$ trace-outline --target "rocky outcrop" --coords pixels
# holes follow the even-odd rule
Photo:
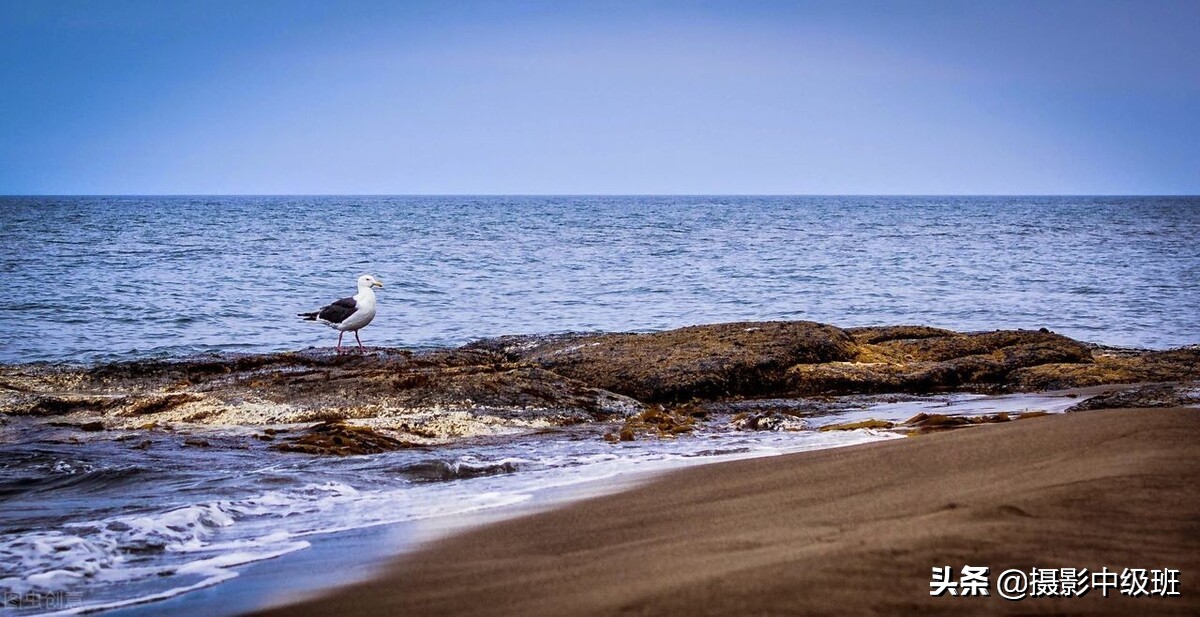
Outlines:
[[[1094,353],[1095,347],[1045,330],[1018,330],[977,333],[962,333],[922,326],[895,326],[842,329],[810,322],[748,322],[689,327],[666,332],[642,334],[587,334],[544,337],[503,337],[475,343],[464,348],[501,355],[505,361],[532,364],[558,374],[649,403],[678,404],[684,402],[749,398],[882,393],[922,393],[957,390],[985,392],[1028,391],[1114,383],[1200,378],[1200,350],[1188,349],[1159,352]]]
[[[1129,388],[1102,393],[1070,407],[1065,411],[1072,412],[1105,409],[1174,407],[1193,405],[1200,405],[1200,386],[1181,386],[1177,384],[1153,384],[1134,388]]]
[[[173,361],[122,362],[87,368],[28,365],[0,367],[0,417],[28,416],[109,429],[188,424],[263,426],[330,421],[305,441],[290,440],[300,451],[345,450],[341,443],[366,434],[345,427],[366,427],[396,442],[369,442],[365,448],[425,443],[471,435],[532,430],[592,421],[625,423],[609,438],[619,440],[645,433],[664,435],[686,433],[709,414],[736,416],[732,427],[760,430],[799,425],[777,415],[804,417],[821,405],[811,399],[797,407],[797,398],[834,395],[952,391],[998,392],[1044,390],[1114,383],[1157,382],[1200,379],[1200,347],[1155,351],[1115,350],[1085,344],[1045,330],[962,333],[916,325],[843,329],[813,322],[747,322],[696,326],[655,333],[601,333],[488,339],[459,348],[417,352],[391,349],[342,356],[323,351],[272,354],[205,356]]]
[[[1093,361],[1087,345],[1048,331],[1001,331],[985,333],[963,334],[924,327],[856,328],[851,334],[857,343],[853,361],[815,364],[799,364],[788,369],[788,392],[798,395],[841,393],[925,392],[965,389],[989,391],[1013,389],[1016,371],[1048,364],[1090,365]]]
[[[1011,388],[1028,391],[1056,389],[1124,383],[1159,382],[1200,379],[1200,347],[1192,346],[1173,350],[1159,351],[1136,351],[1099,348],[1092,351],[1092,363],[1051,363],[1027,367],[1013,372]]]
[[[0,410],[9,415],[54,416],[77,422],[101,419],[108,428],[138,428],[153,424],[268,425],[349,420],[427,440],[622,418],[639,413],[644,406],[639,402],[533,366],[504,362],[498,355],[476,350],[442,350],[420,353],[397,350],[383,350],[364,355],[340,355],[318,352],[119,363],[79,369],[30,365],[0,369]]]
[[[283,442],[272,446],[273,449],[285,452],[298,452],[310,454],[329,454],[343,456],[350,455],[373,454],[411,447],[412,444],[394,438],[367,427],[350,425],[343,422],[323,422],[310,427],[300,435],[286,436]]]
[[[469,348],[489,350],[504,354],[510,361],[529,363],[601,388],[653,403],[672,403],[695,399],[766,396],[786,388],[788,368],[794,365],[846,361],[854,357],[856,344],[847,332],[832,326],[810,322],[746,322],[687,327],[664,332],[640,334],[600,334],[550,338],[540,341],[515,337],[474,344]]]

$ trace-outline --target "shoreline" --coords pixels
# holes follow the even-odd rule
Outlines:
[[[191,500],[187,508],[204,512],[214,508],[235,517],[232,537],[222,532],[212,538],[202,531],[194,539],[208,543],[239,543],[258,552],[302,540],[304,548],[287,548],[282,554],[232,558],[245,561],[206,574],[221,578],[198,586],[168,583],[156,589],[109,600],[85,595],[86,604],[69,608],[86,612],[109,605],[113,615],[148,615],[170,610],[204,614],[234,614],[267,606],[271,598],[294,598],[363,577],[399,553],[409,552],[431,540],[493,522],[537,512],[596,495],[619,491],[680,467],[738,458],[778,455],[781,447],[792,451],[860,443],[865,440],[900,438],[852,431],[832,433],[765,432],[743,437],[715,435],[658,443],[612,445],[596,438],[555,439],[545,442],[550,460],[573,451],[580,455],[575,464],[541,470],[511,469],[495,475],[465,476],[459,480],[409,484],[390,491],[369,489],[380,474],[363,477],[355,484],[365,495],[340,502],[322,522],[306,516],[304,510],[263,530],[261,523],[270,523],[270,515],[242,517],[238,513],[241,506],[265,500],[277,503],[292,492],[279,494],[252,489],[240,496],[223,497],[233,501]],[[361,472],[364,462],[388,475],[426,459],[385,455],[375,460],[343,461]],[[329,469],[338,460],[308,459],[311,464],[334,474],[317,479],[307,475],[316,469],[296,470],[306,484],[298,490],[303,494],[319,482],[342,477]],[[433,505],[433,510],[415,518],[386,520],[411,509],[413,500]],[[180,504],[173,504],[160,518],[164,524],[179,519]],[[475,464],[496,460],[495,455],[476,450]],[[593,444],[592,448],[562,450],[564,443]],[[482,497],[483,501],[503,504],[461,509]],[[500,455],[521,457],[520,448]],[[193,563],[178,564],[181,571],[195,568]],[[468,461],[458,455],[447,460]],[[369,504],[370,513],[358,504]],[[372,523],[371,516],[384,516]]]
[[[754,427],[791,425],[821,408],[830,397],[915,396],[955,392],[990,394],[1049,391],[1114,384],[1184,382],[1200,379],[1200,346],[1160,351],[1116,351],[1077,341],[1047,330],[1004,330],[965,333],[913,325],[846,328],[806,321],[716,323],[648,333],[628,332],[496,337],[449,349],[422,351],[388,349],[360,355],[303,352],[111,363],[87,368],[0,365],[0,418],[28,418],[96,432],[206,426],[262,430],[252,437],[274,449],[312,454],[365,454],[448,443],[464,437],[498,435],[588,424],[614,427],[604,438],[614,441],[687,433],[713,419],[727,419]],[[308,425],[308,429],[279,431],[288,426]]]
[[[237,574],[226,581],[161,600],[134,603],[99,612],[116,617],[139,617],[178,612],[190,614],[241,614],[308,599],[315,600],[338,588],[369,581],[382,574],[397,557],[413,553],[432,543],[496,523],[548,511],[580,500],[617,493],[640,485],[665,472],[651,471],[552,489],[530,501],[446,516],[358,527],[308,537],[309,547],[238,568]]]
[[[1200,447],[1195,446],[1200,412],[1192,407],[1080,412],[851,447],[708,465],[673,472],[632,489],[481,527],[430,543],[394,562],[377,578],[339,588],[320,598],[257,613],[275,615],[414,613],[560,614],[593,613],[867,613],[1007,613],[1029,611],[1075,614],[1193,614],[1200,605],[1196,576],[1200,569]],[[1179,597],[1102,597],[1096,589],[1081,598],[1031,598],[1011,603],[995,596],[994,576],[1007,568],[1168,568],[1180,571]],[[993,596],[985,598],[930,597],[931,567],[990,566]]]

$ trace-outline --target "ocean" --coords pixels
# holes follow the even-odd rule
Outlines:
[[[1081,340],[1117,346],[1163,348],[1200,342],[1200,197],[741,197],[3,197],[0,205],[0,362],[91,362],[142,357],[170,357],[208,351],[274,351],[333,345],[333,331],[294,316],[354,293],[355,277],[368,272],[384,280],[376,321],[361,333],[368,346],[443,347],[495,335],[573,331],[640,331],[733,320],[814,320],[838,325],[923,324],[961,330],[1044,327]]]
[[[732,320],[808,319],[837,325],[924,324],[962,330],[1045,327],[1081,340],[1117,346],[1160,348],[1200,343],[1200,198],[1089,197],[0,197],[0,363],[94,363],[120,359],[181,357],[206,352],[260,352],[333,346],[337,333],[295,316],[354,292],[354,278],[365,271],[383,279],[378,315],[362,335],[367,346],[440,347],[503,334],[651,330]],[[805,417],[806,430],[741,432],[710,426],[676,439],[607,443],[596,425],[491,437],[367,456],[329,459],[247,446],[249,429],[210,427],[153,432],[154,447],[136,447],[149,433],[118,430],[83,433],[30,418],[0,416],[0,612],[35,614],[108,610],[118,614],[235,614],[364,572],[364,555],[408,550],[417,538],[454,528],[470,516],[510,516],[614,488],[616,483],[688,465],[841,446],[897,437],[884,431],[807,431],[831,423],[873,418],[899,421],[921,412],[960,414],[1063,410],[1079,399],[1049,394],[939,396],[859,397]],[[182,448],[187,438],[205,438],[214,448]]]

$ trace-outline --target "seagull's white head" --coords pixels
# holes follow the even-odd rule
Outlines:
[[[384,283],[373,276],[365,274],[357,278],[357,285],[359,289],[377,287],[382,288]]]

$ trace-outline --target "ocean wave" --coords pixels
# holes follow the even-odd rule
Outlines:
[[[509,458],[497,461],[486,462],[471,458],[461,458],[453,460],[433,459],[415,462],[400,466],[395,470],[413,482],[444,482],[486,476],[513,473],[527,467],[529,462],[523,459]]]
[[[16,466],[13,474],[0,482],[0,502],[25,493],[36,491],[55,491],[69,488],[79,492],[95,492],[109,490],[125,484],[146,473],[147,469],[138,465],[128,464],[108,466],[99,466],[86,461],[57,459],[52,458],[43,462]]]
[[[238,564],[263,559],[287,547],[294,551],[303,548],[287,531],[274,530],[260,536],[229,541],[213,541],[218,532],[243,520],[255,518],[282,518],[298,514],[324,511],[358,494],[357,489],[341,483],[328,482],[321,484],[310,484],[291,490],[269,491],[246,499],[214,501],[183,506],[160,512],[118,516],[84,522],[66,523],[57,529],[0,534],[0,592],[21,594],[69,589],[83,581],[122,582],[172,574],[193,574],[226,562],[232,549],[239,555]],[[188,561],[183,555],[214,552],[219,555]]]

